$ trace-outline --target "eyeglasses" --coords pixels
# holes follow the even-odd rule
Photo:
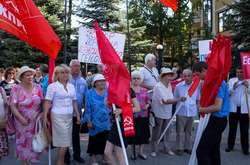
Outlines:
[[[134,80],[140,80],[142,78],[136,77],[131,78]]]

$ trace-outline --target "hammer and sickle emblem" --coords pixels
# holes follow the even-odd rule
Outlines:
[[[133,125],[133,121],[131,117],[128,117],[124,118],[124,125],[125,127],[132,126]]]

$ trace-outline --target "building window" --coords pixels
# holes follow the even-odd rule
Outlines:
[[[213,7],[212,9],[213,3],[212,5],[212,0],[204,0],[203,3],[203,17],[204,25],[205,35],[208,36],[211,34],[212,30],[212,13]]]
[[[226,31],[231,30],[231,26],[233,21],[233,17],[232,16],[233,12],[232,9],[227,9],[219,13],[218,14],[218,29],[219,33]]]

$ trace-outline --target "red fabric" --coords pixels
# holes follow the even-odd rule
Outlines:
[[[61,48],[61,44],[60,40],[44,17],[39,10],[35,5],[32,0],[0,0],[0,29],[1,29],[9,33],[14,35],[18,38],[26,42],[30,45],[40,50],[52,58],[56,59],[57,55]]]
[[[201,107],[207,107],[213,104],[218,93],[218,91],[221,85],[222,81],[226,79],[231,68],[232,64],[232,51],[231,53],[232,47],[232,43],[231,38],[229,38],[222,36],[218,36],[217,38],[213,40],[211,53],[208,57],[207,60],[208,68],[202,89],[202,91],[200,103]]]
[[[178,5],[178,4],[177,0],[160,0],[161,3],[166,6],[171,8],[174,12],[177,11]]]
[[[193,79],[193,80],[192,84],[188,90],[188,93],[189,97],[193,97],[192,96],[196,90],[199,85],[200,81],[199,77],[198,76],[194,76]]]
[[[171,81],[171,86],[173,91],[174,91],[176,87],[179,83],[185,81],[181,78],[178,78],[178,79]]]
[[[104,75],[108,82],[108,102],[113,103],[118,106],[122,107],[123,119],[123,124],[124,128],[125,136],[133,136],[135,132],[134,131],[133,113],[131,101],[130,96],[130,79],[131,81],[130,75],[126,67],[111,44],[109,40],[108,40],[103,32],[100,28],[98,24],[99,23],[95,23],[95,27],[98,46],[101,60],[104,65]]]
[[[241,63],[243,71],[243,75],[244,79],[250,79],[250,52],[247,52],[239,54],[241,55]]]
[[[50,85],[53,81],[52,78],[55,67],[55,59],[51,58],[49,60],[49,83]]]

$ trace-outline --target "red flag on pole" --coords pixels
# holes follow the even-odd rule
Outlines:
[[[193,80],[192,84],[188,90],[188,96],[191,97],[192,97],[192,96],[198,87],[200,82],[200,81],[199,77],[195,75],[193,78]]]
[[[0,29],[12,34],[31,45],[31,46],[41,50],[43,52],[48,55],[52,58],[56,59],[57,55],[61,48],[61,44],[60,40],[44,17],[39,10],[35,5],[32,0],[0,0]]]
[[[55,63],[54,63],[57,56],[61,48],[61,41],[55,33],[47,21],[35,5],[32,0],[0,0],[0,29],[1,29],[13,35],[27,43],[33,47],[37,48],[50,57],[50,72],[53,72],[54,67]],[[50,80],[52,75],[50,73]]]
[[[177,0],[160,0],[161,3],[166,6],[171,8],[174,12],[176,12],[178,7],[178,3]]]
[[[131,100],[130,95],[130,79],[131,81],[130,75],[126,67],[109,41],[99,26],[98,23],[95,23],[95,27],[98,46],[101,60],[104,65],[104,75],[108,82],[109,83],[108,88],[108,101],[117,105],[121,107],[122,107],[123,124],[125,136],[133,136],[135,133],[134,128],[133,113]]]
[[[231,38],[228,38],[223,36],[219,36],[214,40],[213,40],[211,53],[208,57],[207,60],[208,68],[207,72],[202,89],[201,99],[200,101],[201,107],[206,107],[211,105],[214,104],[215,99],[218,93],[218,91],[221,85],[222,81],[226,79],[231,68],[232,64],[232,53],[231,51],[232,47],[232,43]]]

